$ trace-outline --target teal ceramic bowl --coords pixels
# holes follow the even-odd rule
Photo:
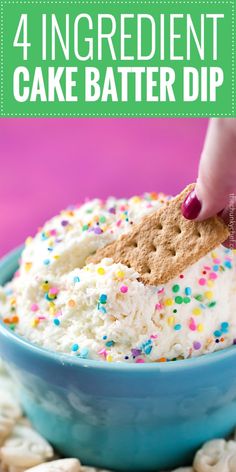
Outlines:
[[[33,345],[16,335],[0,324],[0,354],[7,362],[11,373],[18,383],[21,401],[24,409],[35,427],[46,438],[65,456],[79,457],[83,463],[120,471],[154,471],[177,467],[191,462],[194,452],[205,440],[228,435],[236,425],[236,347],[193,359],[168,363],[138,364],[106,363],[76,358],[47,351]],[[3,284],[9,280],[16,269],[20,250],[16,250],[0,261],[0,283]]]

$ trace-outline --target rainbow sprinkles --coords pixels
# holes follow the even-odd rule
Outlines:
[[[7,327],[32,342],[47,349],[86,359],[96,359],[104,362],[133,362],[137,363],[173,361],[209,353],[236,344],[236,321],[234,315],[236,300],[236,289],[235,252],[220,246],[215,249],[168,283],[160,286],[148,286],[141,283],[137,272],[121,263],[114,264],[112,259],[104,259],[98,264],[86,264],[86,259],[98,249],[114,241],[147,214],[161,207],[170,197],[163,194],[147,193],[140,197],[121,199],[110,198],[104,201],[98,199],[87,201],[82,205],[68,208],[45,224],[34,238],[28,238],[22,256],[19,269],[10,283],[0,289],[0,315]]]

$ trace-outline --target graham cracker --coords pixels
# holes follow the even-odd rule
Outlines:
[[[216,216],[200,222],[186,220],[182,215],[181,210],[181,206],[186,197],[189,193],[194,188],[195,184],[190,184],[178,195],[169,201],[158,210],[144,217],[141,222],[133,226],[130,232],[120,236],[118,240],[97,251],[93,256],[89,257],[87,262],[99,263],[104,258],[112,258],[115,263],[121,262],[139,272],[141,281],[145,284],[154,285],[159,285],[167,282],[177,276],[188,267],[193,264],[212,250],[218,245],[227,239],[229,232],[228,228],[220,218]]]

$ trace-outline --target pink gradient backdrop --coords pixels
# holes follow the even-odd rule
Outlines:
[[[146,191],[164,191],[168,193],[176,193],[189,182],[196,178],[198,161],[201,150],[207,123],[206,119],[0,119],[0,126],[0,255],[24,241],[27,235],[33,234],[38,226],[61,209],[71,203],[75,203],[86,197],[105,197],[110,194],[117,196],[128,196]]]

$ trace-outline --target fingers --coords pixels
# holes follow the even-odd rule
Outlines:
[[[185,200],[182,211],[184,216],[188,219],[195,219],[201,221],[220,212],[229,205],[229,195],[234,193],[236,189],[236,119],[212,119],[209,126],[199,166],[199,173],[195,189]]]

